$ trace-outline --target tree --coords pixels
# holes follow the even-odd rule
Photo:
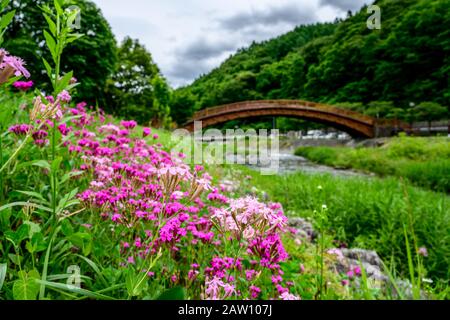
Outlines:
[[[108,97],[106,111],[122,117],[132,118],[143,124],[158,120],[166,121],[170,113],[167,109],[170,92],[165,80],[160,75],[160,70],[154,62],[152,56],[141,43],[128,37],[123,40],[118,50],[118,55],[119,59],[114,73],[108,81],[106,92]]]
[[[427,121],[428,125],[429,133],[431,132],[431,122],[434,121],[447,118],[449,117],[449,109],[437,103],[431,102],[422,102],[413,108],[413,111],[416,115],[416,120],[422,119]]]
[[[80,29],[76,31],[85,34],[82,38],[67,47],[65,53],[66,57],[62,72],[73,70],[75,77],[83,83],[77,89],[77,98],[92,103],[99,102],[104,104],[104,90],[107,79],[114,70],[117,58],[116,41],[109,25],[96,5],[90,1],[84,0],[66,0],[64,6],[77,5],[81,11]],[[42,62],[42,57],[49,61],[51,60],[49,51],[44,45],[43,30],[48,26],[39,7],[45,4],[51,4],[53,0],[22,0],[20,1],[12,1],[10,5],[12,9],[16,9],[16,15],[6,34],[7,36],[4,46],[13,54],[21,57],[27,62],[27,66],[31,72],[33,81],[41,87],[46,87],[50,90],[49,84],[44,72],[45,68]]]
[[[181,88],[173,92],[172,98],[170,103],[171,111],[171,116],[178,125],[182,125],[188,121],[192,116],[195,111],[195,107],[197,98],[194,94],[192,94],[190,90],[184,90]]]
[[[407,112],[406,110],[402,108],[394,107],[387,112],[386,117],[388,119],[405,120],[407,117]]]
[[[372,101],[374,102],[370,102],[367,106],[367,108],[364,113],[370,116],[378,118],[386,118],[386,117],[394,108],[394,106],[393,102],[389,101]]]
[[[158,74],[153,78],[151,83],[154,91],[153,114],[153,118],[152,122],[155,126],[160,127],[169,127],[171,119],[170,116],[170,111],[171,91],[165,79]]]

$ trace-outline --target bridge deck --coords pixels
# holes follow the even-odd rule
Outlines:
[[[185,126],[188,130],[193,130],[195,121],[202,121],[205,127],[233,120],[251,117],[276,116],[295,117],[302,118],[317,122],[328,124],[342,130],[357,136],[371,137],[391,135],[400,130],[409,130],[409,126],[399,121],[380,119],[376,119],[350,110],[323,104],[300,100],[260,100],[256,101],[248,101],[240,102],[209,108],[196,112],[193,117]]]
[[[195,113],[191,121],[200,120],[211,117],[236,112],[267,109],[268,108],[278,108],[276,107],[292,109],[310,109],[314,111],[318,111],[351,118],[366,124],[373,125],[376,119],[350,110],[338,108],[328,105],[300,100],[257,100],[255,101],[250,101],[233,103],[205,109]]]

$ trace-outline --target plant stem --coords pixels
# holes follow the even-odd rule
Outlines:
[[[45,257],[41,280],[44,282],[47,280],[47,275],[49,260],[50,255],[53,241],[59,231],[59,229],[53,229],[53,231],[50,237],[49,245],[48,246]],[[40,300],[44,299],[45,295],[45,284],[41,283],[39,297]]]
[[[51,176],[52,182],[52,211],[56,222],[57,220],[55,216],[56,214],[56,206],[57,180],[57,176],[56,178],[57,172],[57,168],[53,168],[53,165],[52,168]],[[56,121],[54,118],[53,122],[52,135],[52,162],[54,162],[56,158]]]
[[[321,255],[320,259],[321,263],[320,269],[321,267],[320,284],[320,298],[322,299],[323,280],[324,276],[324,233],[322,228],[321,235]]]
[[[4,199],[4,195],[3,186],[4,185],[3,178],[3,172],[0,171],[0,203],[3,203]],[[2,166],[3,162],[3,147],[2,140],[3,140],[2,136],[3,128],[0,128],[0,166]]]
[[[25,145],[28,139],[31,135],[29,132],[25,137],[21,144],[19,146],[6,162],[3,165],[0,169],[0,173],[3,172],[3,171],[17,155],[19,152]]]

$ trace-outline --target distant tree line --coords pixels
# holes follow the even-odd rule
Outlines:
[[[127,38],[118,46],[109,24],[103,16],[100,10],[93,2],[86,0],[66,0],[65,6],[77,5],[81,10],[81,17],[79,33],[85,34],[82,38],[67,47],[65,63],[62,67],[62,71],[69,70],[74,70],[74,75],[82,85],[78,86],[76,92],[76,100],[84,100],[93,105],[97,105],[108,112],[119,116],[133,118],[142,123],[152,123],[159,126],[167,125],[170,121],[170,112],[169,105],[171,91],[150,53],[138,41]],[[40,86],[50,88],[41,57],[51,58],[45,45],[43,31],[48,26],[39,7],[54,0],[22,0],[11,2],[9,9],[16,9],[16,14],[14,20],[7,31],[4,46],[11,53],[21,57],[27,62],[27,66],[32,75],[32,80]]]
[[[240,50],[212,72],[197,79],[193,84],[176,90],[172,99],[172,117],[182,124],[196,111],[208,107],[245,100],[266,99],[300,99],[332,104],[352,109],[378,118],[395,118],[406,121],[429,121],[448,118],[450,102],[450,0],[380,0],[374,2],[382,8],[382,30],[368,30],[366,22],[369,16],[366,7],[354,15],[349,14],[347,18],[330,23],[301,26],[290,32],[272,40],[253,44],[249,48]],[[283,121],[284,125],[289,126],[289,121]]]

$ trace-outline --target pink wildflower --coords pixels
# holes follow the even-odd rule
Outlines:
[[[253,299],[257,299],[259,296],[261,292],[261,289],[253,285],[250,286],[250,290],[251,298]]]
[[[426,247],[420,247],[418,250],[418,254],[424,257],[428,257],[428,252]]]
[[[151,133],[151,128],[145,127],[143,129],[143,137],[146,137],[150,135]]]
[[[2,65],[8,65],[14,69],[15,71],[14,75],[17,76],[25,76],[23,77],[28,78],[30,77],[30,73],[28,71],[24,66],[26,64],[23,59],[16,57],[7,55],[3,57],[3,60]]]
[[[289,293],[290,292],[285,292],[281,294],[280,299],[285,300],[300,300],[300,298],[299,297]]]
[[[137,126],[137,122],[133,120],[129,121],[121,121],[120,124],[126,129],[130,130],[136,127]]]
[[[26,91],[32,87],[33,85],[33,81],[29,81],[25,82],[26,81],[17,81],[13,83],[13,86],[17,89],[21,90],[22,91]]]
[[[60,101],[67,103],[69,103],[71,100],[72,99],[68,91],[64,90],[62,92],[58,94],[58,97]]]

